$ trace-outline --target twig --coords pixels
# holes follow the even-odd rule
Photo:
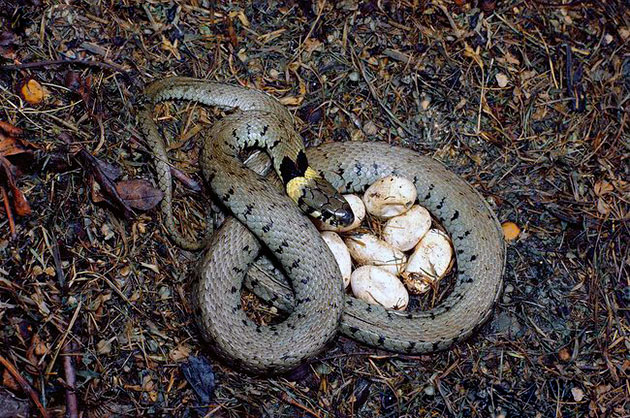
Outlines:
[[[11,236],[12,240],[16,238],[16,233],[15,224],[12,213],[11,207],[10,207],[8,194],[6,190],[3,186],[0,186],[0,190],[4,202],[5,210],[9,224]]]
[[[63,345],[62,352],[64,370],[66,387],[66,418],[78,418],[78,403],[76,393],[76,376],[72,354],[71,346],[72,342],[68,341]]]
[[[48,413],[40,401],[37,394],[25,378],[22,377],[14,365],[7,359],[4,356],[0,355],[0,362],[17,382],[20,386],[24,392],[28,394],[44,418],[48,418],[49,414]]]
[[[321,415],[314,411],[308,407],[292,399],[287,393],[283,392],[281,396],[281,399],[291,405],[296,407],[317,418],[321,418]]]
[[[49,66],[66,65],[70,64],[79,65],[83,65],[105,69],[106,69],[121,73],[125,78],[130,79],[129,71],[117,64],[113,63],[104,62],[88,60],[80,60],[76,59],[66,60],[60,59],[58,60],[48,60],[25,63],[4,65],[0,67],[0,71],[5,70],[17,70],[35,68]]]

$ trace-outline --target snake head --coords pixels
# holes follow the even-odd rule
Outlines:
[[[354,215],[350,206],[346,200],[329,182],[324,179],[312,168],[308,167],[302,176],[298,176],[289,181],[286,186],[287,193],[298,205],[302,211],[317,219],[332,226],[339,227],[344,227],[350,225],[354,220]]]

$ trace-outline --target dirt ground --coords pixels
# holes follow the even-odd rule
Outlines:
[[[9,123],[0,127],[0,185],[4,194],[0,213],[0,415],[33,414],[99,416],[334,417],[630,417],[630,127],[630,2],[624,0],[448,1],[444,0],[242,1],[79,1],[0,0],[0,121]],[[436,157],[473,184],[494,206],[501,222],[514,221],[521,233],[508,246],[504,293],[490,321],[473,337],[445,352],[410,357],[367,348],[340,336],[322,355],[288,376],[258,378],[233,370],[214,358],[197,332],[187,294],[196,255],[171,244],[162,226],[152,162],[144,140],[136,128],[136,102],[148,82],[176,73],[265,89],[292,108],[307,146],[329,141],[388,141]],[[155,109],[171,135],[171,157],[190,187],[201,182],[197,163],[199,131],[209,127],[215,112],[187,102]],[[177,181],[178,219],[187,220],[189,234],[203,227],[206,204],[197,192]]]

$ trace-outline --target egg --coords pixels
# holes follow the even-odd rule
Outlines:
[[[399,279],[394,275],[380,268],[373,266],[363,266],[358,268],[352,273],[351,280],[351,288],[354,296],[368,303],[380,305],[387,309],[403,310],[407,307],[409,300],[409,294]]]
[[[417,199],[417,191],[413,183],[409,180],[405,178],[397,176],[387,176],[374,182],[366,191],[363,198],[367,212],[377,217],[385,219],[399,215],[409,210]]]
[[[332,226],[324,222],[317,219],[313,220],[318,230],[322,231],[326,231],[347,232],[357,228],[361,224],[365,217],[366,213],[365,205],[360,197],[354,194],[343,195],[350,206],[354,215],[354,221],[348,226],[344,227],[336,226]]]
[[[394,247],[402,251],[407,251],[412,249],[429,230],[431,226],[431,216],[427,209],[419,205],[414,205],[407,212],[389,219],[385,224],[382,235],[383,239]]]
[[[328,246],[335,258],[340,269],[344,284],[344,288],[349,285],[352,271],[352,265],[350,253],[344,242],[338,234],[332,231],[322,231],[321,235],[324,241]]]
[[[414,251],[410,257],[403,274],[404,280],[407,287],[412,293],[422,293],[426,291],[430,288],[430,283],[438,280],[444,276],[449,270],[453,263],[453,250],[450,240],[446,234],[436,229],[430,229],[415,247]]]
[[[358,233],[347,237],[344,241],[349,251],[352,258],[360,265],[371,265],[379,267],[395,275],[403,270],[407,259],[406,255],[383,240],[370,233]]]

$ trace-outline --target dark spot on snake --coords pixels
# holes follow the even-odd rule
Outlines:
[[[260,135],[263,136],[265,136],[269,128],[269,126],[267,125],[265,125],[262,130]],[[279,142],[280,142],[280,140],[276,141]]]
[[[270,221],[270,222],[262,227],[262,231],[266,233],[268,233],[271,229],[273,226],[273,220]]]
[[[414,184],[418,182],[418,177],[416,176],[414,176],[413,179]]]
[[[443,197],[440,201],[438,205],[435,207],[439,210],[442,209],[444,202],[446,198],[447,197]]]
[[[351,299],[347,299],[346,302],[347,305],[349,306],[353,306],[353,301]]]
[[[457,209],[451,219],[451,221],[455,221],[459,216],[459,212]]]
[[[471,232],[472,231],[468,230],[466,232],[465,230],[464,237],[465,237],[469,236]]]
[[[291,268],[295,268],[299,267],[300,263],[298,259],[297,259],[292,263]]]
[[[285,185],[292,179],[301,175],[295,162],[291,160],[288,156],[284,156],[282,160],[280,167],[280,172],[282,180]]]
[[[242,250],[242,251],[247,252],[249,252],[249,245],[247,245],[243,247]]]
[[[408,319],[412,319],[413,317],[414,316],[410,313],[408,313],[406,317]]]
[[[385,341],[385,337],[383,336],[379,336],[378,343],[379,345],[383,345]]]
[[[237,292],[237,288],[234,286],[233,286],[230,291],[233,295],[235,293]]]
[[[363,166],[362,167],[361,163],[357,162],[354,167],[357,175],[361,175],[361,173]]]
[[[276,294],[274,294],[270,300],[272,302],[277,300],[278,299],[278,295]]]
[[[442,224],[445,220],[444,217],[440,216],[439,219]]]
[[[236,305],[238,306],[232,308],[232,312],[235,313],[239,311],[240,309],[240,305]]]
[[[477,256],[476,255],[472,255],[470,258],[470,260],[471,262],[476,260],[477,258]]]
[[[414,350],[416,346],[416,342],[414,341],[409,341],[408,344],[407,350],[410,351]]]
[[[281,143],[281,140],[278,140],[274,141],[271,145],[270,143],[269,150],[275,149],[274,148]]]
[[[252,287],[257,287],[259,285],[259,281],[257,279],[253,279],[250,284],[251,284]]]
[[[356,327],[349,327],[349,331],[353,334],[354,334],[360,330]]]
[[[298,319],[302,319],[306,316],[304,314],[300,313],[298,313],[297,316]]]
[[[435,187],[435,186],[432,182],[429,186],[429,190],[433,190]]]
[[[431,194],[430,192],[426,194],[424,198],[424,200],[429,200],[431,198]]]
[[[430,312],[429,315],[432,321],[433,320],[435,319],[435,314],[434,312]]]
[[[378,163],[374,162],[372,165],[373,169],[376,171],[378,171]]]
[[[300,150],[297,155],[296,160],[296,166],[299,172],[299,175],[304,175],[308,167],[308,161],[306,155],[303,150]]]
[[[260,326],[258,324],[256,327],[256,331],[257,333],[261,333],[262,331]]]
[[[244,319],[243,318],[242,322],[246,327],[248,324],[248,322]]]
[[[283,248],[282,247],[278,247],[275,251],[275,253],[280,254],[284,253],[283,252]]]
[[[464,250],[460,249],[458,251],[457,249],[457,254],[460,255],[464,253]]]
[[[235,266],[231,269],[235,272],[237,273],[241,273],[244,271],[238,267]]]
[[[251,126],[248,122],[246,125],[246,127],[248,138],[251,134]]]
[[[242,214],[246,216],[251,214],[254,208],[254,205],[252,204],[247,204],[246,207],[246,211]]]
[[[367,309],[366,307],[366,312],[372,312],[372,308],[371,305],[368,304]]]
[[[433,342],[432,345],[432,351],[436,351],[438,350],[440,345],[439,342]]]
[[[473,283],[473,281],[474,281],[472,277],[468,277],[465,281],[467,283]]]
[[[238,139],[237,129],[233,129],[232,131],[232,135],[233,137]]]

